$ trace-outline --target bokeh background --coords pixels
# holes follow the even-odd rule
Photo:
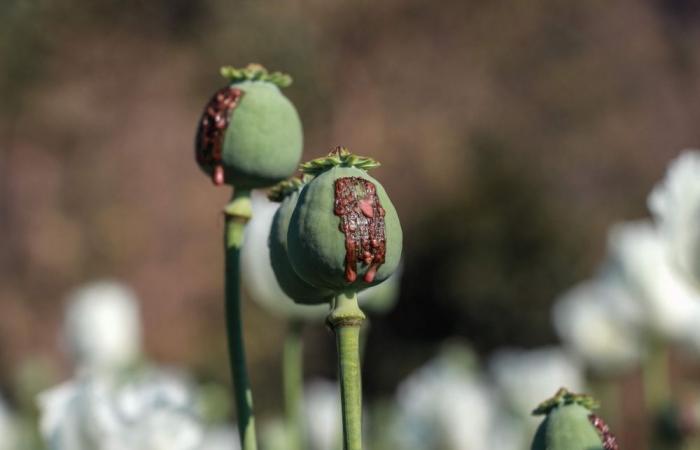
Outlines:
[[[13,0],[0,2],[0,313],[0,392],[12,403],[20,402],[17,375],[30,364],[41,364],[54,381],[69,376],[70,368],[59,339],[66,293],[92,279],[117,278],[131,285],[141,298],[147,351],[156,361],[186,367],[199,379],[228,383],[222,300],[222,212],[229,190],[214,187],[194,163],[193,142],[197,120],[211,93],[223,84],[218,67],[256,62],[294,75],[294,84],[284,91],[298,107],[305,130],[305,159],[320,156],[339,143],[384,163],[376,172],[397,206],[405,232],[405,263],[398,306],[388,315],[372,318],[364,370],[366,399],[391,397],[398,382],[431,357],[444,340],[467,340],[484,360],[501,347],[531,348],[558,342],[550,322],[550,305],[560,293],[591,274],[604,254],[606,229],[614,222],[646,215],[646,195],[680,149],[700,145],[700,6],[691,0],[565,2],[545,0],[335,2],[315,0],[271,1]],[[248,353],[259,416],[281,413],[279,371],[284,322],[249,301],[245,305]],[[638,373],[623,378],[626,412],[616,425],[625,448],[646,448]],[[307,376],[335,376],[333,337],[321,324],[305,330]],[[697,373],[697,366],[679,357],[674,360],[674,373]]]

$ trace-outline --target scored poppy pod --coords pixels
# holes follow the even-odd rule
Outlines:
[[[251,64],[242,70],[231,67],[222,67],[221,73],[230,83],[216,92],[207,104],[199,122],[195,143],[196,159],[200,167],[210,176],[216,185],[228,184],[244,189],[250,189],[270,186],[290,176],[296,169],[302,153],[303,139],[301,122],[294,106],[279,89],[291,85],[291,77],[280,72],[270,73],[261,65]]]
[[[292,266],[301,279],[314,286],[336,292],[356,292],[386,280],[399,266],[402,250],[402,231],[397,212],[380,182],[367,174],[367,170],[377,167],[379,163],[370,158],[353,155],[344,148],[338,147],[326,157],[313,160],[300,166],[303,172],[315,176],[301,191],[289,224],[288,237],[289,259]]]

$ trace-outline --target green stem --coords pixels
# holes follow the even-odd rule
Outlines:
[[[283,380],[285,403],[285,408],[288,436],[288,450],[306,450],[303,412],[303,347],[302,336],[303,324],[291,320],[284,344],[283,361]]]
[[[671,449],[659,434],[656,422],[663,410],[671,401],[669,369],[669,356],[668,347],[662,338],[658,336],[652,336],[649,341],[648,350],[648,354],[643,366],[643,377],[644,395],[647,417],[650,424],[649,430],[649,440],[652,444],[652,448],[660,450],[669,450]]]
[[[661,338],[651,338],[649,346],[649,352],[643,368],[643,377],[645,400],[647,410],[647,414],[651,417],[667,405],[670,400],[670,383],[668,371],[669,367],[669,361],[668,348]]]
[[[362,408],[361,379],[359,345],[359,338],[361,325],[365,317],[358,305],[356,293],[344,293],[337,296],[334,300],[333,308],[328,318],[328,322],[334,331],[336,336],[338,354],[343,426],[343,441],[345,450],[362,450]]]
[[[231,201],[224,210],[226,220],[224,241],[225,247],[225,309],[230,365],[233,381],[235,399],[242,450],[257,450],[252,394],[246,363],[242,323],[240,287],[240,251],[242,246],[245,227],[252,214],[252,210],[249,191],[236,190]]]

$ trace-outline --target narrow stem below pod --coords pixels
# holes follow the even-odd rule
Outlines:
[[[339,294],[335,297],[332,310],[328,318],[328,322],[336,335],[339,366],[339,373],[343,423],[343,434],[344,450],[362,450],[362,398],[359,342],[361,325],[366,317],[359,307],[356,294],[352,292]]]
[[[241,309],[240,280],[240,253],[243,241],[245,227],[252,214],[252,210],[249,191],[237,189],[231,201],[224,209],[225,217],[225,233],[224,237],[225,251],[225,312],[229,352],[229,358],[233,381],[236,409],[242,450],[257,450],[252,393],[248,376],[246,362]]]
[[[669,363],[669,352],[667,346],[661,337],[657,336],[653,336],[649,339],[648,348],[648,354],[643,366],[643,371],[644,395],[648,416],[652,417],[666,406],[670,401],[670,386],[668,373]]]

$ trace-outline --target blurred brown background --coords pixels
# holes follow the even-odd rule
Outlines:
[[[223,84],[218,67],[256,62],[293,74],[295,81],[285,92],[298,106],[305,128],[305,158],[317,157],[339,143],[384,163],[376,172],[394,200],[405,227],[405,271],[400,304],[391,315],[373,320],[364,375],[369,397],[390,394],[396,382],[430,355],[439,341],[454,334],[470,339],[483,356],[503,344],[527,347],[554,342],[548,307],[558,293],[590,274],[604,251],[606,229],[612,222],[646,215],[646,195],[677,151],[700,143],[700,6],[691,0],[566,2],[547,0],[333,2],[316,0],[279,2],[158,0],[92,1],[11,0],[0,3],[0,353],[0,385],[10,396],[13,373],[29,356],[41,355],[68,371],[58,340],[65,294],[80,283],[97,278],[122,278],[142,297],[148,351],[159,361],[187,366],[202,378],[228,381],[222,312],[222,209],[230,192],[213,186],[194,164],[193,141],[197,119],[210,94]],[[251,303],[246,303],[246,331],[257,402],[262,416],[278,412],[281,321]],[[321,327],[308,330],[308,374],[334,374],[332,337]]]

